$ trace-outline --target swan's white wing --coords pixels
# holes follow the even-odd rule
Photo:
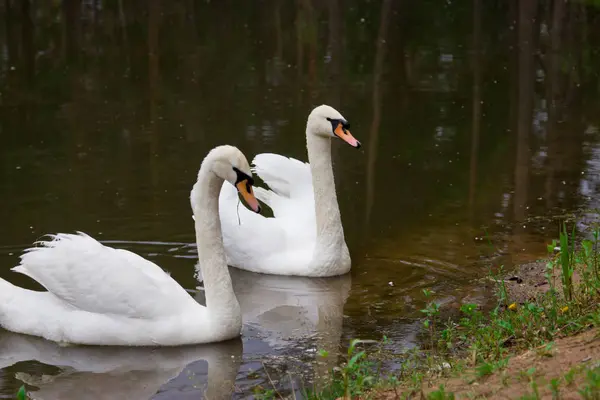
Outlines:
[[[274,218],[269,218],[252,212],[241,203],[234,187],[226,184],[222,186],[219,202],[223,238],[229,265],[256,272],[280,271],[283,275],[286,271],[285,266],[294,265],[302,266],[309,262],[312,255],[312,247],[316,234],[315,225],[314,198],[311,173],[309,165],[294,159],[274,154],[258,154],[253,161],[253,170],[272,190],[261,188],[255,188],[255,195],[273,210]]]
[[[70,234],[57,234],[52,241],[41,241],[41,246],[28,249],[21,257],[21,263],[12,270],[29,276],[45,287],[48,291],[74,308],[94,313],[118,315],[137,318],[153,318],[181,312],[181,307],[193,300],[184,289],[157,265],[129,251],[105,246],[86,234],[80,233],[76,235]]]
[[[239,199],[237,190],[231,185],[225,183],[222,187],[220,195],[219,213],[222,225],[224,245],[227,250],[233,247],[240,249],[247,248],[251,253],[253,249],[258,249],[269,250],[271,247],[276,248],[284,243],[285,235],[276,218],[269,218],[248,209]],[[270,242],[265,240],[265,238],[271,238]]]
[[[271,190],[257,188],[256,194],[259,199],[271,207],[276,217],[296,216],[300,218],[309,217],[314,214],[314,202],[311,170],[309,164],[298,160],[271,153],[264,153],[256,156],[253,161],[253,171],[268,185]],[[309,210],[306,216],[301,211]]]
[[[312,177],[309,164],[295,159],[271,153],[263,153],[257,155],[252,162],[253,166],[252,169],[269,187],[273,191],[279,195],[291,198],[304,195],[309,189],[312,196]]]

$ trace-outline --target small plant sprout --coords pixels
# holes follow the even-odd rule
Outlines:
[[[551,391],[553,400],[558,400],[560,395],[560,387],[559,389],[560,383],[560,379],[558,378],[555,378],[551,379],[549,384]]]
[[[25,386],[24,385],[20,387],[17,393],[17,400],[25,400],[28,398],[26,392]]]
[[[454,400],[455,397],[453,393],[449,393],[445,391],[444,385],[440,385],[438,390],[433,391],[428,394],[427,397],[428,400]]]

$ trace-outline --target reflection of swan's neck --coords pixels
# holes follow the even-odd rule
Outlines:
[[[311,170],[315,204],[317,231],[317,247],[315,250],[315,258],[323,257],[324,254],[339,255],[341,250],[345,247],[344,235],[339,208],[336,195],[334,178],[332,166],[331,149],[331,139],[314,134],[311,130],[310,120],[307,129],[307,144],[308,156]],[[323,260],[319,261],[322,265]]]
[[[199,264],[202,269],[202,273],[205,289],[207,307],[212,319],[215,323],[215,328],[219,329],[216,325],[232,328],[238,324],[241,330],[241,314],[239,304],[233,290],[231,278],[227,267],[224,247],[223,247],[221,226],[218,207],[218,198],[224,180],[216,176],[208,167],[206,160],[202,165],[198,175],[198,179],[192,190],[191,200],[195,221],[196,240],[198,252]]]

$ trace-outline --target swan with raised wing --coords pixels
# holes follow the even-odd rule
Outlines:
[[[335,188],[331,152],[331,138],[341,139],[354,148],[360,148],[360,142],[351,135],[347,121],[336,109],[322,104],[311,111],[306,124],[306,138],[309,163],[305,163],[292,158],[270,153],[258,154],[253,161],[253,171],[268,185],[270,190],[256,187],[256,196],[273,210],[274,217],[267,217],[251,213],[246,207],[239,206],[235,191],[225,184],[221,191],[219,207],[228,264],[237,268],[260,273],[317,277],[325,277],[345,274],[350,270],[351,261],[344,234]]]
[[[216,342],[240,336],[242,324],[240,307],[233,290],[223,246],[218,208],[219,193],[224,181],[236,188],[253,211],[260,212],[260,207],[252,191],[252,174],[246,158],[237,148],[230,146],[219,146],[210,151],[202,163],[190,199],[194,215],[197,247],[205,284],[206,307],[199,304],[173,279],[157,265],[130,251],[105,246],[86,234],[58,234],[52,239],[25,251],[18,266],[12,269],[34,279],[47,289],[43,292],[24,289],[0,278],[0,326],[10,331],[42,337],[57,342],[91,345],[170,346]]]

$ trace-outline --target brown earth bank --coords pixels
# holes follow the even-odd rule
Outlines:
[[[600,366],[600,330],[594,329],[577,335],[558,339],[550,346],[543,346],[512,357],[505,369],[484,378],[477,379],[475,371],[469,371],[459,377],[436,380],[424,383],[420,392],[402,390],[401,388],[376,392],[372,397],[376,399],[425,398],[441,399],[444,397],[434,397],[442,384],[446,393],[453,393],[456,399],[473,398],[500,399],[539,398],[546,399],[558,398],[563,399],[576,399],[587,398],[578,391],[588,388],[589,398],[600,399],[600,392],[591,382],[586,372]],[[551,387],[551,379],[558,379],[558,397],[554,396]],[[537,387],[537,395],[535,395],[533,381]]]

